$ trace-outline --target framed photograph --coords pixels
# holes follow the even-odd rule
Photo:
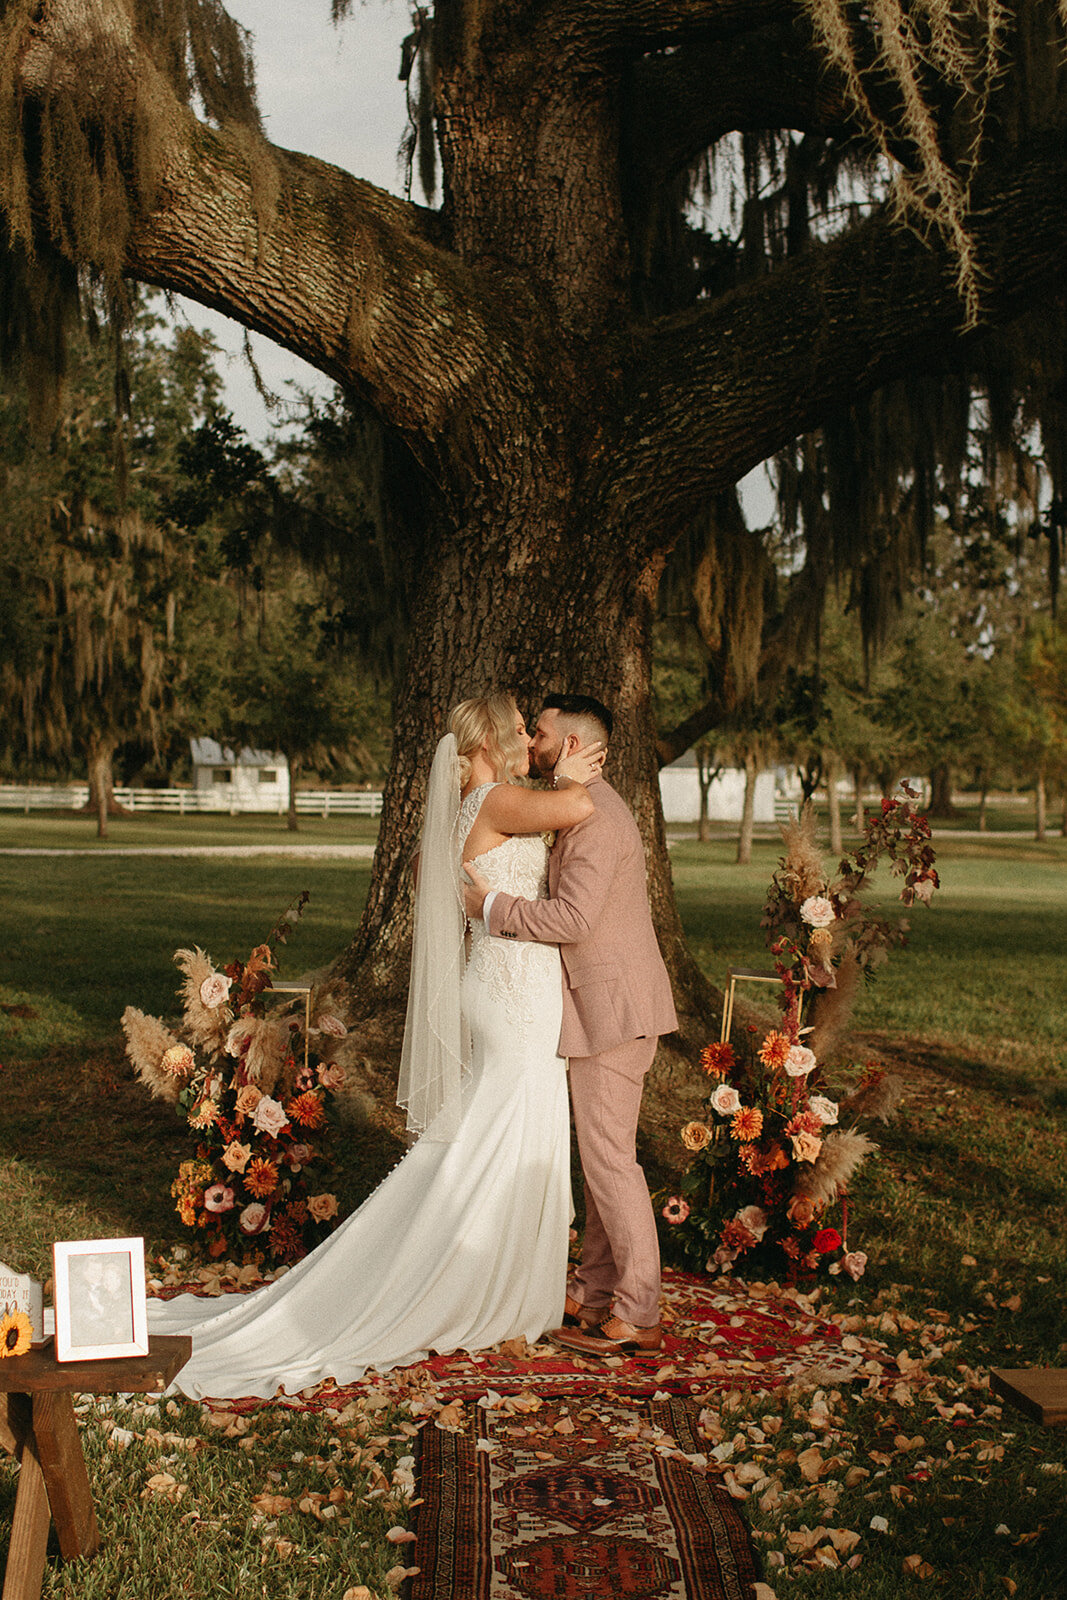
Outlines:
[[[144,1355],[149,1353],[143,1238],[126,1238],[58,1242],[53,1245],[56,1360],[60,1362]]]

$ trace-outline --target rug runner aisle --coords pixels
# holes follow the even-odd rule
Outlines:
[[[479,1398],[489,1392],[510,1396],[531,1388],[544,1397],[595,1395],[603,1392],[607,1380],[616,1396],[647,1397],[660,1393],[698,1398],[731,1389],[762,1391],[799,1382],[837,1384],[899,1377],[883,1342],[858,1333],[859,1317],[822,1318],[805,1295],[768,1286],[705,1277],[666,1269],[663,1281],[664,1348],[650,1357],[596,1360],[570,1356],[546,1341],[530,1346],[522,1338],[474,1355],[459,1351],[382,1375],[372,1371],[357,1383],[339,1386],[328,1383],[280,1401],[298,1408],[335,1409],[372,1390],[411,1403],[415,1414],[431,1405]],[[227,1402],[234,1409],[255,1410],[261,1400]],[[187,1284],[165,1288],[167,1294],[204,1288],[201,1284]]]
[[[515,1407],[465,1402],[457,1425],[425,1427],[420,1436],[417,1473],[421,1496],[412,1561],[419,1571],[411,1581],[410,1600],[633,1600],[749,1600],[759,1571],[747,1527],[733,1499],[705,1476],[695,1408],[679,1398],[633,1400],[602,1396],[553,1400],[532,1414]]]

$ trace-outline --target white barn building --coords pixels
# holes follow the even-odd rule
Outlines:
[[[691,750],[660,770],[659,779],[664,819],[666,823],[697,823],[700,812],[700,793],[695,753]],[[708,795],[708,816],[711,821],[740,822],[744,803],[745,775],[742,769],[726,769],[711,782]],[[756,782],[754,821],[758,823],[773,823],[775,819],[776,774],[772,769],[759,773]]]
[[[242,748],[235,754],[233,750],[207,737],[190,740],[193,769],[193,787],[201,795],[211,795],[218,801],[218,809],[236,812],[268,812],[276,814],[286,810],[289,802],[289,776],[284,754]]]

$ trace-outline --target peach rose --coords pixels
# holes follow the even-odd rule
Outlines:
[[[331,1219],[337,1214],[338,1206],[336,1198],[333,1194],[324,1193],[319,1195],[309,1197],[307,1204],[308,1210],[313,1219],[320,1222]]]
[[[318,1067],[318,1079],[321,1086],[332,1092],[336,1092],[344,1088],[346,1081],[346,1073],[344,1067],[336,1063],[329,1063]]]
[[[231,1171],[239,1173],[244,1171],[251,1157],[251,1146],[233,1140],[227,1147],[222,1156],[223,1163]]]
[[[806,1132],[800,1132],[792,1137],[792,1145],[795,1160],[799,1162],[815,1162],[822,1148],[822,1140],[814,1135]]]
[[[255,1085],[248,1084],[241,1087],[237,1094],[235,1104],[235,1110],[237,1114],[244,1116],[254,1112],[259,1102],[263,1098],[262,1093]]]
[[[683,1144],[688,1150],[696,1152],[702,1150],[709,1143],[711,1136],[710,1130],[703,1122],[691,1121],[682,1128],[680,1136]]]

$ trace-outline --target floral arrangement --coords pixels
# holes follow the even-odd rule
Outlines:
[[[183,1020],[173,1032],[155,1018],[129,1006],[122,1017],[127,1053],[139,1078],[154,1095],[170,1102],[187,1122],[194,1142],[194,1156],[181,1163],[172,1191],[182,1223],[197,1232],[209,1255],[287,1263],[300,1259],[337,1225],[337,1197],[323,1189],[318,1175],[323,1143],[335,1118],[334,1098],[345,1082],[344,1068],[331,1058],[347,1034],[342,1021],[322,1014],[306,1032],[303,1017],[268,1014],[265,998],[276,964],[274,950],[299,918],[308,897],[305,892],[286,912],[264,942],[252,951],[246,963],[236,960],[220,972],[200,948],[177,950],[173,959],[185,978],[178,992],[183,1004]]]
[[[762,920],[780,981],[781,1024],[757,1042],[760,1029],[749,1027],[739,1048],[727,1040],[703,1050],[700,1065],[715,1082],[704,1103],[704,1115],[681,1129],[681,1142],[696,1158],[683,1176],[681,1194],[669,1197],[661,1213],[668,1226],[667,1249],[690,1265],[724,1273],[746,1254],[776,1266],[784,1256],[789,1278],[823,1269],[858,1279],[866,1268],[867,1256],[848,1244],[848,1189],[855,1172],[877,1147],[859,1123],[887,1118],[900,1098],[900,1082],[870,1063],[859,1085],[843,1100],[827,1094],[818,1060],[842,1026],[860,975],[870,976],[892,946],[905,943],[907,928],[866,908],[859,898],[881,856],[889,856],[893,873],[905,876],[900,900],[928,904],[939,883],[928,823],[912,809],[908,789],[904,799],[886,799],[867,822],[862,841],[830,881],[824,873],[810,807],[782,829],[788,851],[774,874]]]

